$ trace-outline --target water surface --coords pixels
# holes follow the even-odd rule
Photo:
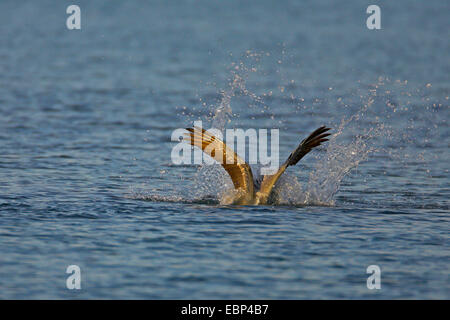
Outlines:
[[[259,1],[210,1],[144,2],[77,1],[82,10],[82,30],[67,31],[65,8],[72,3],[57,1],[1,1],[0,12],[0,297],[11,299],[111,298],[136,299],[339,299],[450,298],[449,265],[449,85],[449,3],[442,1],[382,3],[382,30],[372,31],[365,27],[367,1]],[[275,206],[253,207],[219,206],[216,193],[231,184],[221,169],[172,165],[170,133],[198,119],[230,128],[280,128],[280,162],[308,134],[320,125],[332,126],[335,136],[327,145],[304,158],[296,167],[290,168],[279,186],[283,197]],[[66,289],[66,266],[74,264],[81,266],[82,291]],[[374,264],[381,267],[382,290],[368,290],[366,268]],[[211,118],[221,109],[227,114]]]

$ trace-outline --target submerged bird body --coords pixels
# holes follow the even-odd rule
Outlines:
[[[234,185],[234,190],[224,196],[221,202],[225,204],[246,205],[263,205],[267,204],[274,187],[279,178],[289,166],[294,165],[315,147],[328,140],[325,138],[331,134],[325,132],[331,129],[323,126],[314,131],[305,139],[300,144],[289,156],[287,160],[282,164],[275,174],[271,175],[264,175],[262,181],[258,189],[253,180],[253,175],[250,166],[222,141],[203,129],[195,127],[185,129],[190,132],[185,136],[187,142],[193,146],[197,147],[214,159],[219,162],[231,178]]]

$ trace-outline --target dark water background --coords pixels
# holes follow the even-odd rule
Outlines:
[[[139,299],[182,298],[272,298],[276,299],[345,298],[450,298],[449,203],[449,65],[449,1],[220,1],[216,0],[166,1],[77,1],[82,13],[82,30],[70,31],[65,27],[67,1],[0,1],[0,298],[135,298]],[[193,120],[211,121],[210,116],[225,99],[231,98],[232,115],[227,127],[260,128],[280,128],[281,162],[304,135],[323,124],[331,126],[340,136],[290,170],[287,185],[297,178],[301,187],[288,189],[294,203],[262,207],[224,207],[201,198],[227,183],[225,177],[205,182],[195,166],[173,167],[170,159],[172,130],[191,125]],[[74,264],[81,266],[82,291],[66,290],[66,266]],[[378,3],[382,12],[382,30],[371,31],[366,28],[366,7]],[[381,266],[382,289],[370,291],[366,286],[366,267],[373,264]],[[314,205],[301,197],[308,190],[326,205]],[[238,86],[229,83],[239,78]]]

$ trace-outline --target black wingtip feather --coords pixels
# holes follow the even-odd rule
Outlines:
[[[332,134],[326,132],[332,129],[325,126],[321,126],[310,134],[307,138],[303,140],[297,148],[290,155],[286,162],[287,166],[295,165],[302,158],[314,148],[318,146],[323,142],[329,141],[330,140],[325,138]]]

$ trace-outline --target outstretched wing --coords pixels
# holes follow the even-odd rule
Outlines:
[[[205,153],[220,163],[229,175],[236,189],[242,188],[247,193],[253,194],[254,188],[252,171],[249,165],[222,141],[201,128],[195,127],[193,128],[186,128],[190,132],[185,135],[185,139],[188,143],[201,149]]]
[[[269,195],[273,187],[279,178],[281,176],[288,166],[294,165],[315,147],[320,145],[323,141],[324,142],[329,140],[325,138],[331,134],[325,132],[331,129],[323,126],[322,126],[310,134],[307,138],[303,140],[295,150],[290,154],[288,158],[282,166],[278,170],[274,175],[265,175],[261,184],[260,192]]]

